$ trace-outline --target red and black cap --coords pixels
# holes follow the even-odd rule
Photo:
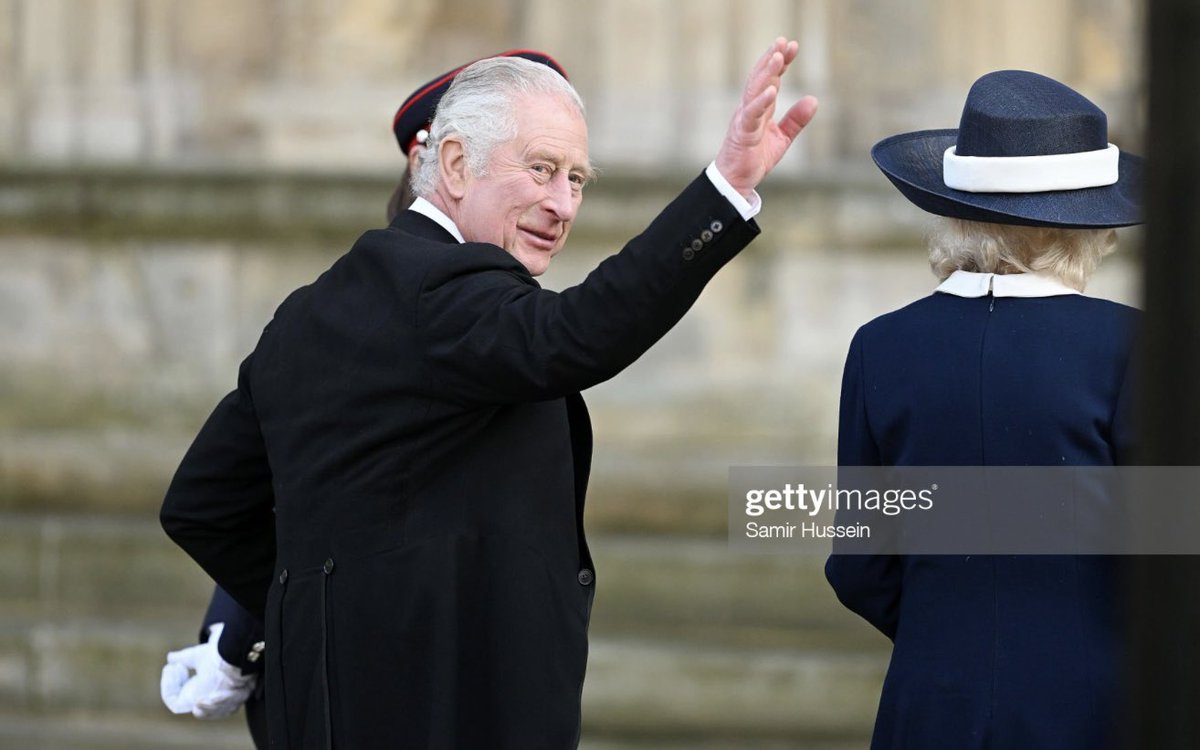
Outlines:
[[[407,155],[411,147],[418,142],[418,133],[427,130],[431,123],[438,103],[458,73],[476,60],[456,68],[424,84],[406,99],[395,114],[393,122],[393,130],[402,152]],[[567,74],[560,64],[547,54],[534,50],[516,49],[503,52],[489,57],[520,57],[548,66],[567,79]]]

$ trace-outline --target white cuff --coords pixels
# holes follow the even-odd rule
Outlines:
[[[755,190],[749,201],[729,184],[725,177],[718,170],[714,161],[706,168],[705,173],[715,187],[733,206],[745,221],[749,221],[761,211],[761,199]]]

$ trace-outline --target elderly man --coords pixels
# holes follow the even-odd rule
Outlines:
[[[797,54],[797,44],[779,38],[757,63],[715,161],[638,236],[575,287],[553,294],[535,282],[567,238],[591,173],[582,103],[567,81],[543,65],[506,57],[481,61],[461,71],[441,101],[413,183],[419,199],[384,230],[368,232],[319,279],[289,295],[240,369],[237,388],[217,406],[183,461],[163,503],[162,523],[169,534],[249,611],[265,615],[267,650],[266,682],[271,741],[280,747],[557,749],[577,747],[594,572],[582,525],[592,435],[580,391],[617,374],[667,332],[689,308],[710,278],[755,236],[756,187],[815,113],[816,101],[805,97],[774,122],[780,77]]]
[[[247,723],[256,749],[264,750],[269,746],[263,689],[257,678],[261,674],[265,647],[262,623],[217,586],[206,610],[200,630],[200,644],[168,653],[160,682],[160,691],[164,704],[175,714],[190,714],[203,719],[221,719],[235,712],[244,704]],[[388,222],[392,221],[415,200],[411,187],[411,174],[416,171],[417,158],[423,150],[437,105],[455,77],[468,63],[441,75],[422,85],[403,101],[393,118],[392,129],[406,162],[401,179],[387,204]],[[543,64],[566,77],[566,72],[558,62],[544,52],[528,49],[514,49],[494,56],[519,57]]]

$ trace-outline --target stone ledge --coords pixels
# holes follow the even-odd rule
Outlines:
[[[686,646],[605,640],[592,642],[584,693],[584,727],[648,736],[740,737],[821,739],[869,737],[887,660],[878,656],[813,653],[792,650],[710,649],[700,650]]]
[[[729,645],[876,650],[887,645],[872,629],[842,608],[824,580],[822,558],[797,555],[753,555],[731,550],[723,539],[650,536],[610,536],[595,534],[589,540],[597,565],[598,590],[592,628],[599,634],[659,637]],[[134,623],[186,621],[188,638],[211,594],[211,583],[199,568],[164,535],[153,518],[123,519],[106,516],[31,516],[0,513],[0,561],[10,573],[0,580],[0,603],[10,617],[23,612],[35,623],[40,618],[113,618]]]
[[[726,541],[688,538],[597,536],[589,541],[597,566],[597,592],[592,627],[608,634],[661,632],[667,640],[692,635],[701,640],[755,646],[876,650],[887,645],[883,637],[841,606],[823,576],[824,557],[752,554],[730,549]]]
[[[385,225],[385,204],[397,177],[384,173],[242,169],[235,167],[184,168],[84,165],[69,167],[10,164],[0,166],[0,233],[80,237],[105,240],[120,238],[195,239],[230,238],[266,240],[285,248],[298,239],[346,241],[366,229]],[[822,237],[840,245],[896,245],[898,232],[916,239],[914,216],[883,178],[859,166],[836,165],[795,178],[777,176],[762,186],[763,204],[778,207],[770,214],[779,226],[801,205],[804,222],[842,231],[831,232],[793,227],[785,231],[793,237]],[[587,210],[581,212],[574,231],[575,242],[627,240],[699,173],[672,169],[658,172],[632,170],[607,174],[587,191]]]
[[[0,713],[0,746],[25,750],[253,750],[241,713],[222,721],[202,722],[189,716],[151,719],[138,715],[105,714],[101,715],[78,712],[69,712],[44,715]]]
[[[133,620],[59,619],[22,623],[7,619],[0,624],[0,676],[0,694],[3,704],[46,713],[69,711],[121,711],[153,713],[163,709],[158,694],[159,674],[167,652],[182,645],[167,629],[146,625]]]
[[[108,514],[155,518],[171,479],[194,434],[150,425],[114,425],[97,429],[0,429],[0,512],[77,515]],[[724,536],[726,525],[726,483],[729,464],[788,464],[804,452],[799,440],[774,439],[773,435],[742,440],[736,446],[707,435],[680,436],[665,442],[647,437],[624,439],[608,430],[595,455],[587,511],[587,527],[594,533],[649,533]]]
[[[165,536],[153,518],[122,518],[110,516],[38,516],[19,514],[0,514],[0,561],[5,564],[6,575],[0,578],[0,601],[7,613],[18,609],[46,617],[112,615],[133,621],[168,616],[198,608],[197,621],[211,593],[211,582],[195,564]]]
[[[132,427],[107,427],[100,429],[25,429],[0,431],[0,511],[139,514],[155,518],[171,478],[191,440],[183,433],[165,434],[160,430]]]

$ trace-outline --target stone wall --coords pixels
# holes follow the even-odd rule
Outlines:
[[[584,713],[584,750],[849,750],[866,746],[887,654],[887,642],[835,603],[815,558],[739,555],[724,544],[726,469],[735,464],[827,464],[834,459],[837,391],[845,349],[856,326],[927,292],[935,285],[918,249],[925,217],[896,194],[868,161],[870,143],[899,130],[954,125],[969,82],[987,70],[1011,66],[1039,70],[1080,88],[1109,111],[1117,143],[1136,142],[1141,126],[1138,0],[591,0],[0,0],[0,572],[0,746],[71,750],[247,747],[240,719],[214,724],[167,716],[154,693],[163,652],[192,641],[210,582],[159,530],[153,518],[171,473],[210,408],[234,383],[236,367],[285,293],[316,276],[366,228],[378,226],[400,162],[390,131],[391,113],[413,87],[465,59],[517,46],[541,47],[560,58],[588,104],[594,158],[605,174],[589,191],[571,240],[544,281],[550,289],[571,286],[638,229],[712,158],[747,66],[777,32],[799,37],[802,55],[785,82],[785,98],[811,92],[823,98],[819,118],[763,191],[762,236],[717,277],[682,323],[629,370],[587,392],[597,440],[587,518],[600,574]],[[1138,235],[1124,232],[1125,252],[1105,264],[1090,293],[1136,304]]]
[[[1117,142],[1128,147],[1140,136],[1140,4],[1135,0],[916,0],[900,3],[869,0],[602,0],[580,4],[553,0],[341,0],[0,0],[0,161],[192,163],[387,171],[399,166],[389,127],[393,111],[416,85],[463,61],[508,48],[533,45],[559,57],[589,105],[594,156],[601,165],[658,169],[665,165],[703,165],[713,154],[749,65],[776,34],[793,35],[801,41],[801,56],[785,80],[785,98],[813,92],[823,100],[822,118],[788,158],[782,173],[865,162],[869,144],[901,129],[954,126],[969,82],[988,70],[1010,67],[1038,70],[1079,88],[1109,110]]]
[[[167,714],[154,692],[164,652],[192,642],[211,583],[163,534],[154,517],[168,479],[210,407],[233,385],[237,364],[286,292],[316,276],[366,227],[377,226],[390,180],[328,176],[188,171],[0,169],[0,493],[0,746],[71,750],[248,747],[239,717],[215,724]],[[597,438],[587,518],[599,579],[584,704],[584,750],[860,750],[866,746],[888,652],[886,640],[840,606],[825,583],[819,557],[740,553],[725,543],[727,470],[735,464],[824,464],[833,461],[837,390],[844,351],[856,325],[929,292],[934,283],[917,247],[923,218],[877,176],[764,187],[763,235],[720,273],[682,323],[644,357],[613,380],[587,391]],[[573,285],[653,214],[690,176],[606,180],[591,188],[574,235],[544,282],[553,289]],[[1136,277],[1130,252],[1106,264],[1092,292],[1134,302]]]
[[[261,328],[288,291],[314,278],[366,228],[378,226],[389,181],[324,177],[94,171],[87,173],[9,170],[0,190],[0,389],[0,490],[21,506],[100,507],[153,511],[163,480],[215,401],[233,386],[238,362],[252,349]],[[857,325],[929,292],[935,284],[918,246],[926,217],[906,203],[881,177],[765,187],[761,237],[717,277],[683,321],[624,374],[589,391],[597,434],[597,483],[641,497],[669,479],[675,489],[656,512],[697,532],[716,533],[725,523],[719,503],[703,513],[683,513],[689,487],[720,497],[728,465],[744,463],[828,464],[833,460],[838,384],[847,343]],[[575,283],[654,215],[689,177],[602,181],[589,192],[570,242],[542,282],[557,290]],[[1106,265],[1092,288],[1098,295],[1137,302],[1129,251]]]

